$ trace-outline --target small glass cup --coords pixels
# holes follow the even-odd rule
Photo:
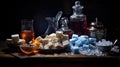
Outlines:
[[[21,22],[21,38],[24,39],[25,39],[26,43],[30,43],[29,42],[34,40],[34,34],[33,23],[33,19],[22,19]]]

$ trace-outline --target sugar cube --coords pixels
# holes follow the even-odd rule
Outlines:
[[[89,49],[89,45],[83,44],[82,48],[83,47],[85,49]]]
[[[12,38],[14,43],[18,43],[19,39],[19,34],[15,34],[11,35],[11,37]]]
[[[9,44],[13,44],[13,40],[11,39],[6,39],[6,43]]]
[[[78,35],[76,34],[74,34],[73,33],[72,38],[78,38]]]
[[[79,52],[79,47],[75,46],[72,46],[71,49],[73,53],[78,54]]]
[[[76,42],[75,40],[75,46],[79,46],[78,47],[82,46],[82,44],[83,44],[81,40],[77,40]]]
[[[91,43],[95,43],[96,42],[96,38],[89,38],[89,42]]]
[[[73,38],[69,40],[71,44],[75,44],[75,42],[79,39],[75,38]]]

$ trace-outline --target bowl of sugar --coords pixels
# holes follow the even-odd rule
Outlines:
[[[106,39],[102,39],[102,40],[97,42],[96,44],[97,48],[103,52],[110,52],[111,48],[113,47],[113,43],[110,41],[106,41]]]

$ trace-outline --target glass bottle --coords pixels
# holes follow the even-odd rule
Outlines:
[[[89,30],[89,36],[93,38],[96,38],[96,34],[97,30],[96,27],[96,23],[95,22],[91,22]]]
[[[69,30],[68,23],[69,21],[67,17],[62,17],[60,23],[61,21],[61,28],[57,30],[59,31],[63,31],[63,33],[68,35],[70,40],[71,37],[72,39],[72,34],[74,34],[74,31],[70,29]]]
[[[73,8],[73,15],[70,16],[70,29],[72,29],[73,30],[75,34],[82,35],[87,35],[88,31],[87,28],[86,15],[85,16],[82,12],[83,6],[80,5],[80,1],[75,1],[75,5],[71,8]]]
[[[103,22],[99,22],[97,16],[96,18],[96,22],[97,34],[97,39],[100,40],[104,38],[105,39],[106,38],[106,34],[107,30],[102,23]]]

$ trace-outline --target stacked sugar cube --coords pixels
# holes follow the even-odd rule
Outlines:
[[[24,39],[20,39],[20,38],[19,34],[12,34],[10,39],[8,38],[6,39],[6,43],[9,44],[14,44],[12,45],[16,44],[20,44],[25,43],[25,40]]]
[[[105,53],[97,47],[100,46],[106,46],[104,47],[109,46],[110,46],[114,44],[110,41],[105,39],[102,39],[98,41],[97,40],[96,38],[92,38],[86,35],[83,35],[79,36],[75,34],[73,34],[71,39],[69,40],[70,46],[71,47],[69,47],[72,53],[78,54],[91,55],[101,56],[105,56],[108,54],[106,53]]]
[[[70,43],[71,48],[70,46],[71,51],[75,53],[79,53],[80,48],[81,49],[85,50],[90,49],[94,49],[95,47],[96,46],[92,46],[96,43],[96,38],[89,38],[89,36],[85,35],[77,36],[79,35],[73,34],[71,39],[70,40],[69,39]]]

